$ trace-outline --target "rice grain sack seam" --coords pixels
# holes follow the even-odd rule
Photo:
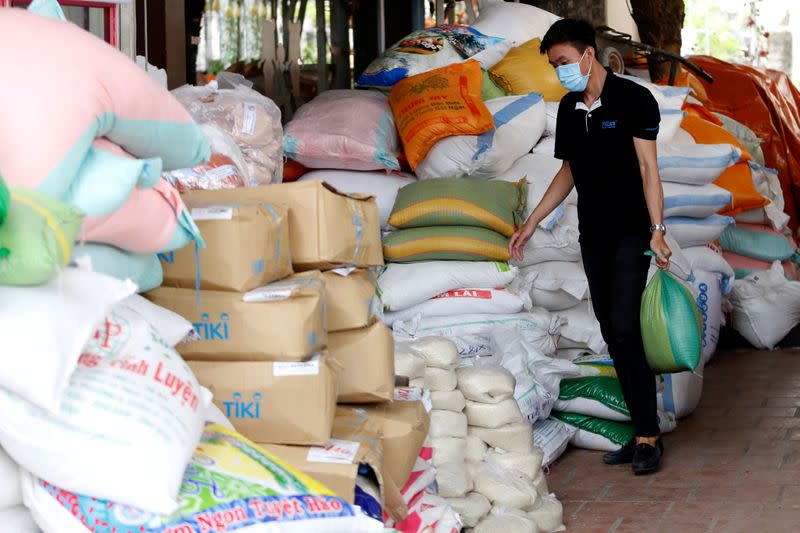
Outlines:
[[[492,230],[509,238],[524,221],[527,199],[527,181],[524,177],[515,183],[499,181],[485,181],[473,182],[458,178],[441,178],[443,179],[421,181],[407,185],[399,190],[389,221],[390,225],[399,229],[439,226],[473,226]]]

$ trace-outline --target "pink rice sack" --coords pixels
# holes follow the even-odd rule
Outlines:
[[[400,143],[393,116],[386,96],[379,92],[360,90],[332,90],[324,92],[298,109],[293,118],[286,126],[284,136],[284,152],[287,157],[309,168],[352,170],[364,171],[371,170],[397,170],[401,167],[396,156],[400,151]]]
[[[0,14],[0,47],[9,53],[0,54],[0,69],[7,78],[0,87],[0,174],[10,184],[33,188],[79,208],[90,216],[108,215],[125,203],[132,188],[154,186],[161,171],[196,166],[209,158],[210,152],[208,141],[183,107],[164,89],[133,62],[111,46],[72,23],[51,19],[19,9],[1,9]],[[98,137],[106,137],[134,156],[134,160],[121,158],[92,145]]]
[[[121,207],[109,215],[85,218],[78,236],[78,240],[112,245],[118,248],[135,253],[155,253],[176,250],[196,240],[203,245],[199,232],[182,200],[178,191],[167,181],[159,178],[151,189],[134,188]],[[128,155],[119,147],[104,139],[97,139],[95,146],[118,157],[123,161],[130,161],[132,156]]]

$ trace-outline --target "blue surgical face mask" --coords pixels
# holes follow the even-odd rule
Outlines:
[[[586,75],[582,75],[580,64],[586,54],[587,48],[584,52],[578,62],[573,63],[560,66],[555,69],[560,82],[566,89],[572,92],[581,92],[585,90],[592,70],[592,63],[590,63],[589,70]]]

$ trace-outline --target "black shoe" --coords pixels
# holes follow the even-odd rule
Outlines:
[[[663,444],[660,438],[657,441],[656,446],[652,446],[648,444],[640,444],[636,446],[632,462],[633,471],[635,475],[641,475],[653,473],[658,470],[662,456],[664,452]]]
[[[617,451],[607,453],[603,455],[603,462],[608,465],[615,465],[631,463],[633,460],[636,447],[636,443],[635,439],[631,439]]]

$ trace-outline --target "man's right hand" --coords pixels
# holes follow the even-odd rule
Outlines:
[[[522,261],[524,258],[524,248],[533,235],[536,228],[536,224],[529,224],[529,220],[513,234],[509,242],[509,252],[512,260]]]

